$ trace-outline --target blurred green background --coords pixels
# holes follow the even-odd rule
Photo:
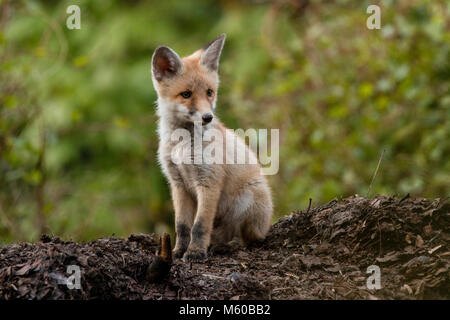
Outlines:
[[[173,215],[168,186],[156,161],[157,144],[155,106],[156,94],[152,86],[150,72],[151,55],[158,44],[169,45],[181,55],[189,54],[224,32],[228,35],[221,61],[221,84],[217,113],[229,128],[280,128],[280,171],[269,178],[276,208],[274,220],[294,209],[306,209],[310,197],[317,204],[354,194],[366,195],[381,153],[386,151],[370,194],[448,197],[450,188],[450,2],[443,0],[358,1],[354,0],[198,1],[74,1],[4,1],[0,3],[0,241],[36,240],[42,232],[53,233],[66,239],[87,240],[111,235],[126,236],[130,233],[172,231]],[[371,3],[381,6],[381,30],[366,29],[367,8]],[[73,3],[81,7],[81,30],[68,30],[66,8]]]

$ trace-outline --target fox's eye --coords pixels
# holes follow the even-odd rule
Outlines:
[[[208,89],[206,93],[207,93],[207,96],[211,97],[213,94],[213,90],[212,89]]]
[[[183,98],[187,99],[191,97],[192,96],[192,92],[189,90],[187,90],[180,93],[180,94]]]

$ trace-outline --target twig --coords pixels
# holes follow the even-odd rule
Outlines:
[[[152,262],[148,267],[147,272],[147,279],[151,282],[159,282],[165,278],[168,274],[170,270],[172,262],[172,248],[171,244],[170,237],[167,233],[163,233],[160,238],[160,247],[158,251],[157,249],[156,255]]]
[[[402,198],[399,202],[399,204],[402,203],[402,202],[410,197],[410,195],[408,192],[407,195]]]
[[[384,148],[381,154],[375,171],[370,184],[366,195],[366,199],[368,197],[372,188],[373,183],[376,177],[381,163],[385,152],[385,150]]]
[[[202,276],[213,280],[217,279],[218,280],[226,280],[226,278],[225,277],[209,274],[202,274]]]
[[[309,212],[311,207],[312,199],[313,198],[309,198],[309,205],[307,211],[307,215]]]
[[[42,175],[37,185],[35,193],[36,207],[36,225],[38,232],[39,236],[46,232],[48,227],[47,222],[45,208],[45,200],[46,196],[45,191],[47,179],[47,175],[45,169],[46,153],[47,149],[46,128],[44,121],[41,121],[40,125],[41,141],[41,149],[38,157],[38,161],[36,165],[36,170]]]
[[[377,223],[379,234],[379,257],[381,257],[382,249],[382,244],[381,233],[381,229],[379,223],[379,218],[377,222]]]

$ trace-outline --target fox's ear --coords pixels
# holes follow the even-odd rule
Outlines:
[[[219,60],[224,44],[226,36],[225,34],[222,34],[202,48],[204,49],[201,58],[201,63],[205,66],[212,71],[217,71],[219,64]]]
[[[159,46],[155,51],[152,58],[152,73],[154,77],[157,81],[160,81],[167,77],[171,77],[176,75],[182,68],[183,64],[180,58],[176,52],[170,48],[166,46]]]

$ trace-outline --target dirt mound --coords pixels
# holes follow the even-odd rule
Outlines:
[[[148,266],[154,261],[158,243],[156,235],[133,235],[126,239],[108,238],[86,243],[65,242],[55,237],[43,236],[40,242],[34,244],[26,243],[10,244],[0,248],[0,299],[90,299],[94,298],[143,299],[384,299],[450,299],[450,203],[438,200],[380,197],[370,199],[354,196],[340,201],[334,200],[325,205],[294,213],[279,220],[272,228],[266,240],[261,244],[250,249],[231,250],[210,256],[204,264],[189,264],[175,259],[168,275],[158,283],[151,283],[146,277]],[[380,268],[381,290],[367,289],[367,266],[375,265]],[[80,268],[80,289],[68,289],[67,282],[70,275],[67,269],[71,264]]]
[[[323,206],[313,208],[308,212],[298,212],[283,218],[274,225],[266,241],[266,247],[275,248],[284,247],[296,252],[279,265],[290,270],[305,270],[307,274],[314,270],[311,275],[312,282],[306,277],[305,281],[314,287],[314,282],[325,283],[324,278],[331,284],[322,288],[321,298],[394,298],[398,299],[413,298],[450,298],[450,254],[449,250],[450,236],[450,203],[438,200],[380,197],[371,200],[355,196],[340,201],[334,200]],[[370,264],[380,266],[383,290],[371,291],[366,290],[367,268]]]

